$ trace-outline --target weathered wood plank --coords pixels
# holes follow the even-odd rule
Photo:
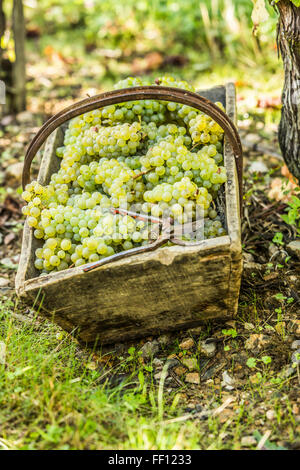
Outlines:
[[[229,283],[229,310],[227,314],[236,315],[238,306],[238,299],[240,287],[242,271],[242,258],[240,214],[239,195],[239,186],[234,154],[230,145],[225,138],[224,162],[227,174],[227,182],[225,183],[226,205],[226,215],[228,234],[231,241],[231,271]],[[235,88],[233,84],[227,84],[226,89],[226,107],[227,113],[232,121],[236,123],[236,105]]]
[[[105,265],[96,270],[84,274],[80,268],[64,277],[62,284],[55,274],[47,276],[47,283],[41,278],[39,283],[32,280],[26,282],[26,287],[32,287],[27,292],[34,299],[41,286],[40,299],[43,300],[41,307],[47,311],[49,316],[53,315],[53,305],[60,306],[55,312],[55,320],[69,331],[80,325],[80,337],[86,341],[92,341],[97,335],[102,342],[120,341],[127,337],[139,336],[139,333],[165,331],[172,326],[176,328],[186,322],[193,323],[197,320],[226,315],[230,270],[230,256],[229,243],[225,244],[221,244],[210,251],[204,250],[203,257],[197,249],[188,247],[184,253],[175,246],[162,248],[145,256],[136,256],[132,259],[123,260],[113,265]]]

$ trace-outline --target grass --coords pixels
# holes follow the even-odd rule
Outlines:
[[[6,356],[2,352],[0,370],[0,446],[4,449],[32,450],[61,449],[241,449],[241,437],[261,431],[264,414],[257,419],[257,409],[266,404],[275,410],[274,420],[270,423],[272,431],[278,436],[283,429],[294,439],[297,426],[289,399],[281,392],[290,390],[292,379],[285,380],[278,378],[273,385],[271,381],[274,376],[271,366],[257,362],[257,368],[251,371],[239,394],[234,395],[218,390],[211,384],[206,384],[199,391],[185,385],[175,390],[164,389],[163,376],[158,383],[153,380],[154,369],[151,362],[142,361],[137,347],[132,347],[120,356],[95,350],[91,351],[79,345],[76,339],[48,321],[41,320],[33,313],[24,312],[24,308],[16,301],[6,298],[0,304],[1,335],[0,339],[6,346]],[[187,410],[187,405],[191,399],[191,393],[208,413],[201,418]],[[219,408],[230,396],[234,403],[229,415],[217,412]],[[178,352],[177,337],[168,352]],[[234,337],[230,340],[231,348],[239,348]]]
[[[6,361],[1,366],[0,391],[1,411],[0,410],[1,434],[0,445],[5,449],[133,449],[140,448],[144,449],[187,448],[198,448],[196,426],[190,422],[183,425],[176,423],[168,425],[161,423],[162,418],[167,419],[174,417],[175,412],[163,413],[165,403],[152,381],[144,383],[143,367],[125,375],[126,379],[119,385],[112,385],[105,379],[106,373],[99,364],[100,356],[97,362],[93,361],[93,353],[81,350],[75,340],[48,322],[39,323],[34,316],[25,325],[13,317],[13,311],[20,312],[18,305],[7,299],[1,302],[1,339],[6,345]],[[114,373],[128,370],[128,361],[124,359]]]

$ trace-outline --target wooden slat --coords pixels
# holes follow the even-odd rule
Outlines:
[[[227,174],[227,181],[225,184],[226,206],[226,215],[228,234],[231,241],[231,271],[229,285],[229,310],[227,314],[236,315],[238,306],[238,299],[240,287],[242,271],[242,258],[240,214],[239,195],[239,185],[234,155],[231,147],[225,138],[224,155],[224,162]],[[234,123],[236,123],[236,105],[235,88],[233,84],[229,83],[226,87],[226,105],[227,113]]]
[[[106,265],[96,270],[84,274],[80,268],[46,276],[47,279],[42,278],[26,281],[25,285],[26,293],[34,301],[41,287],[40,301],[44,297],[41,307],[51,316],[56,305],[55,319],[62,326],[70,331],[79,325],[81,330],[80,337],[86,341],[92,341],[98,335],[101,342],[121,341],[127,337],[133,337],[152,332],[166,331],[171,327],[177,328],[185,323],[194,324],[197,320],[223,316],[229,308],[227,304],[230,270],[230,245],[228,237],[222,237],[212,250],[204,249],[202,254],[198,249],[189,247],[183,252],[181,247],[174,246],[159,249],[153,253],[148,253],[113,264]]]

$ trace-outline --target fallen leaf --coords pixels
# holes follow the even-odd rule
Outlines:
[[[296,182],[293,182],[296,180],[289,179],[288,183],[286,185],[282,179],[278,177],[279,178],[274,178],[271,184],[271,188],[268,193],[268,197],[271,199],[275,199],[277,201],[288,202],[291,200],[292,196],[294,193],[294,191],[298,186]],[[282,170],[282,172],[285,171],[286,170]]]
[[[193,348],[194,344],[194,340],[191,338],[187,338],[183,340],[179,345],[180,348],[185,350],[189,350],[189,349]]]
[[[5,236],[4,241],[5,245],[9,245],[14,239],[15,241],[16,236],[15,233],[11,232],[9,233]]]
[[[266,281],[272,280],[276,279],[279,275],[279,273],[278,272],[274,272],[272,273],[271,273],[267,275],[263,276],[263,279]]]
[[[297,185],[297,180],[290,172],[287,166],[288,165],[283,165],[281,169],[281,174],[287,178],[293,183],[296,185]]]

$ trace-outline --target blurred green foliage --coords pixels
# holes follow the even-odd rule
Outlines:
[[[120,49],[122,53],[128,56],[134,52],[142,54],[149,51],[168,51],[168,54],[185,54],[188,48],[190,53],[206,53],[213,59],[225,58],[234,60],[240,54],[245,52],[256,56],[260,50],[270,50],[274,48],[275,38],[276,12],[270,7],[270,19],[261,26],[259,37],[252,36],[251,14],[253,5],[251,0],[124,0],[24,0],[27,23],[39,28],[43,35],[73,34],[74,30],[78,31],[77,42],[83,42],[85,48],[91,49],[95,47]]]

